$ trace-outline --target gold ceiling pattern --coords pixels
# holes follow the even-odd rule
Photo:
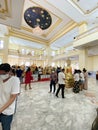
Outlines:
[[[36,6],[36,8],[34,5],[33,7],[29,7],[24,13],[24,18],[26,22],[31,28],[35,28],[38,27],[43,30],[44,30],[50,27],[50,26],[52,22],[52,20],[51,15],[47,12],[48,11],[44,9]]]
[[[0,0],[0,18],[5,19],[6,17],[10,17],[11,15],[11,0]]]
[[[98,0],[87,0],[87,3],[86,0],[71,0],[83,13],[84,14],[89,14],[96,10],[97,8],[98,10]]]
[[[67,39],[72,39],[78,35],[78,30],[81,23],[86,22],[87,28],[91,27],[89,25],[93,26],[98,25],[98,0],[67,0],[57,1],[53,0],[11,0],[0,0],[0,23],[6,25],[7,25],[6,27],[8,30],[9,36],[13,36],[16,37],[26,40],[31,41],[34,43],[40,43],[41,45],[44,44],[48,46],[51,44],[54,45],[54,42],[56,46],[53,47],[56,47],[60,43],[60,46],[62,46],[66,43],[70,41],[71,43],[71,41]],[[33,29],[27,25],[24,19],[24,13],[27,8],[35,6],[43,8],[48,11],[52,18],[52,23],[50,27],[44,30],[43,30],[42,34],[39,35],[35,34],[34,33]],[[39,18],[38,20],[37,18],[37,22],[40,22]],[[60,40],[61,42],[59,42],[59,38]],[[73,4],[73,5],[71,4],[72,2]],[[79,11],[80,9],[81,11],[81,12]],[[8,26],[10,27],[8,28],[7,26]],[[72,6],[75,5],[77,6]]]
[[[51,5],[49,2],[42,0],[43,1],[43,5],[42,5],[39,3],[35,1],[29,0],[25,0],[24,4],[23,13],[21,26],[21,30],[13,29],[10,34],[14,34],[12,35],[15,36],[17,32],[17,36],[19,33],[19,37],[22,36],[20,37],[27,40],[29,36],[29,40],[33,41],[37,41],[35,40],[36,38],[38,43],[42,43],[48,45],[52,42],[56,40],[56,39],[60,37],[58,36],[64,35],[64,32],[67,33],[66,29],[67,27],[67,31],[69,27],[70,29],[72,25],[72,28],[77,26],[77,23],[73,21],[70,17],[66,15],[55,7],[56,6]],[[36,7],[44,8],[43,9],[47,10],[50,15],[51,15],[52,19],[52,23],[50,27],[44,30],[43,31],[40,35],[38,35],[34,33],[33,34],[33,30],[30,26],[29,27],[26,23],[23,16],[24,16],[24,14],[25,10],[31,7],[33,6]],[[37,22],[39,22],[39,19],[37,19]],[[55,11],[55,12],[53,11],[54,9]],[[30,17],[30,15],[27,16]]]

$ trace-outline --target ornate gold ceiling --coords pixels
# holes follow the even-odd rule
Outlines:
[[[0,18],[2,19],[6,19],[6,17],[11,17],[11,10],[12,12],[11,7],[11,0],[0,0]]]

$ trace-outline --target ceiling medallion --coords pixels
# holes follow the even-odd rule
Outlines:
[[[50,15],[45,9],[38,7],[31,7],[27,9],[24,13],[24,18],[26,22],[30,27],[34,28],[38,27],[43,30],[48,29],[50,26],[52,22],[52,19]]]

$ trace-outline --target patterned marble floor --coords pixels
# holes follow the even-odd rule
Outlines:
[[[83,91],[78,94],[74,94],[71,90],[72,89],[66,90],[65,91],[65,97],[67,98],[62,99],[60,94],[59,97],[60,98],[56,98],[54,94],[50,93],[48,93],[49,89],[49,82],[44,82],[34,83],[32,84],[32,88],[30,91],[29,88],[26,92],[24,89],[24,85],[21,86],[21,93],[19,97],[18,98],[16,115],[15,113],[12,125],[12,130],[91,130],[91,125],[97,113],[96,112],[97,105],[96,104],[91,102],[93,99],[93,101],[97,100],[98,102],[98,82],[94,79],[90,78],[88,82],[89,83],[89,87],[88,91]],[[85,96],[85,94],[86,92],[91,93],[95,95],[95,99],[94,97]]]

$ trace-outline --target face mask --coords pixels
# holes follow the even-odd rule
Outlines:
[[[7,79],[9,76],[9,74],[4,74],[6,75],[0,75],[0,78],[3,80]]]

